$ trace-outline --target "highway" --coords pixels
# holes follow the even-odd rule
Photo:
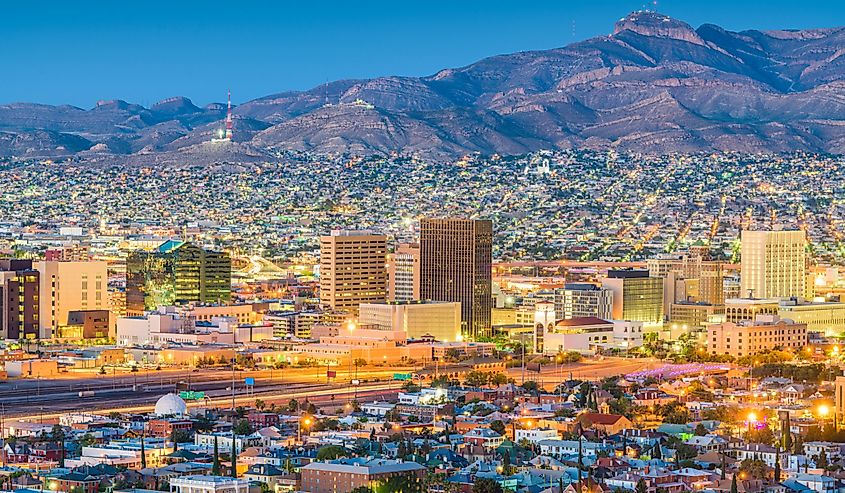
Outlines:
[[[230,369],[222,369],[140,371],[136,373],[123,372],[115,375],[67,374],[55,379],[27,379],[11,380],[0,385],[0,410],[5,418],[28,419],[54,419],[64,412],[81,411],[105,413],[114,411],[129,412],[151,411],[157,399],[163,394],[176,391],[177,383],[192,390],[205,392],[207,398],[200,401],[189,402],[189,407],[231,407],[233,374]],[[357,372],[333,366],[338,376],[327,382],[325,367],[276,370],[234,371],[235,406],[251,406],[257,398],[268,404],[286,405],[291,399],[308,400],[330,406],[333,402],[344,403],[357,395],[349,381],[354,377],[361,381],[357,389],[358,398],[372,399],[396,394],[403,383],[391,381],[394,372],[413,372],[410,367],[375,367],[359,368]],[[547,390],[555,388],[559,382],[570,378],[592,380],[629,373],[658,366],[664,363],[645,359],[605,358],[570,364],[544,366],[540,373],[526,369],[524,379],[536,381]],[[522,367],[508,368],[508,376],[518,384],[523,383]],[[247,376],[255,379],[255,385],[248,389],[245,383]],[[79,391],[94,392],[91,396],[79,397]]]
[[[16,379],[0,384],[0,411],[6,417],[30,416],[36,409],[39,416],[78,410],[105,412],[126,408],[151,409],[162,394],[176,391],[177,387],[205,392],[208,398],[202,405],[211,405],[224,401],[231,406],[233,380],[236,397],[241,404],[248,404],[259,398],[268,403],[283,399],[285,404],[295,395],[315,391],[349,389],[351,377],[361,380],[361,390],[388,381],[395,372],[404,372],[413,370],[405,367],[387,368],[359,368],[356,372],[338,368],[336,378],[328,381],[325,367],[314,368],[275,370],[246,370],[233,372],[229,369],[173,370],[126,372],[114,375],[66,374],[56,379]],[[244,381],[248,377],[254,378],[255,385],[248,389]],[[79,392],[93,392],[92,396],[80,397]],[[399,384],[393,383],[393,389]]]

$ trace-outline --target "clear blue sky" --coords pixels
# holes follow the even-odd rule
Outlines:
[[[147,105],[171,95],[185,95],[198,104],[225,100],[226,89],[231,86],[235,103],[278,92],[310,88],[327,80],[394,75],[426,76],[442,68],[466,65],[486,56],[523,50],[552,48],[611,31],[616,19],[652,3],[626,0],[571,0],[543,1],[455,0],[331,1],[179,0],[59,1],[3,1],[2,12],[3,53],[0,57],[0,103],[27,101],[92,107],[97,100],[118,98]],[[693,24],[714,23],[732,30],[845,26],[845,4],[832,0],[661,0],[656,10]]]

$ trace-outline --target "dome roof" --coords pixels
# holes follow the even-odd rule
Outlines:
[[[155,414],[158,416],[181,415],[187,414],[187,406],[184,400],[175,393],[169,393],[159,398],[155,406]]]

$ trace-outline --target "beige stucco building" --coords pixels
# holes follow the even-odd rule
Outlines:
[[[322,236],[320,240],[321,257],[320,262],[320,301],[324,308],[351,313],[357,316],[359,304],[385,301],[387,293],[386,244],[386,236],[374,234],[367,231],[345,231],[337,230],[326,236]]]
[[[363,325],[374,325],[380,328],[396,331],[405,331],[408,339],[419,339],[426,335],[430,335],[439,341],[454,341],[459,340],[461,323],[460,302],[450,302],[412,301],[408,302],[369,303],[360,305],[359,323]]]
[[[741,357],[755,354],[762,351],[778,348],[800,350],[807,345],[807,324],[799,324],[787,319],[782,319],[776,315],[758,315],[754,321],[747,320],[736,323],[726,322],[709,326],[707,337],[707,350],[712,354],[717,355],[726,354],[735,357]]]
[[[39,318],[42,338],[53,337],[59,326],[67,325],[69,312],[79,310],[109,310],[107,264],[103,261],[38,261],[33,263],[33,267],[40,272],[40,285]]]

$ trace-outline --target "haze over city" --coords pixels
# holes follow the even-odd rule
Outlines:
[[[845,490],[845,347],[845,230],[845,9],[827,2],[578,2],[380,2],[297,4],[263,2],[21,3],[5,6],[4,56],[0,58],[0,423],[0,493],[827,493]]]

